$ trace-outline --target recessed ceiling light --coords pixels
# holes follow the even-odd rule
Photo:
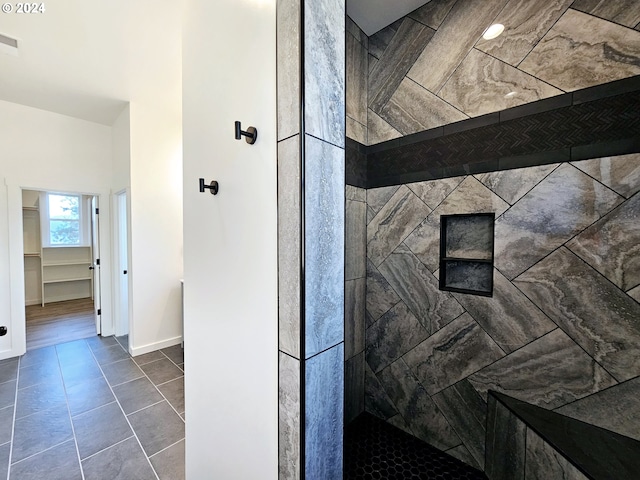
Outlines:
[[[505,27],[501,24],[494,24],[485,30],[485,31],[482,36],[485,40],[489,40],[493,39],[497,37],[502,33],[503,33]]]

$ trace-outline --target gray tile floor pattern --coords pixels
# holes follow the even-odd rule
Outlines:
[[[179,480],[184,479],[184,396],[183,350],[179,345],[132,358],[126,350],[127,337],[96,337],[29,351],[22,357],[0,361],[0,480]]]

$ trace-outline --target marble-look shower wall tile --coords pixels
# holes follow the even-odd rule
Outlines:
[[[543,313],[519,290],[500,273],[494,269],[494,284],[493,297],[485,297],[473,295],[453,294],[458,301],[505,352],[509,353],[538,338],[556,328],[555,324]]]
[[[420,323],[402,301],[385,314],[366,331],[366,360],[375,374],[402,356],[428,337],[429,333]]]
[[[369,261],[367,261],[366,299],[366,310],[372,321],[378,320],[383,314],[387,312],[401,300],[399,296],[375,266]]]
[[[383,109],[378,112],[383,119],[404,135],[414,133],[447,124],[466,119],[468,116],[447,103],[411,79],[405,77],[400,84]]]
[[[510,207],[507,203],[473,177],[471,176],[465,178],[453,192],[447,196],[444,200],[432,214],[437,216],[444,215],[466,213],[485,213],[494,212],[496,219]]]
[[[570,249],[620,288],[626,291],[640,284],[640,195],[636,195],[627,201],[570,241],[566,246]]]
[[[483,468],[475,459],[464,445],[462,444],[458,446],[448,450],[444,453],[446,453],[463,462],[477,469],[483,470]]]
[[[468,381],[463,380],[433,396],[433,400],[443,413],[449,422],[460,437],[473,461],[482,470],[485,462],[486,410],[486,404]]]
[[[360,123],[354,120],[350,116],[346,116],[346,136],[364,145],[367,145],[368,131],[367,126]]]
[[[385,420],[398,415],[397,409],[388,395],[380,382],[367,363],[365,361],[365,411]]]
[[[415,436],[413,432],[400,413],[386,420],[388,423],[396,427],[413,436]]]
[[[471,117],[479,116],[488,113],[494,112],[557,95],[563,92],[512,66],[475,49],[471,49],[467,56],[439,92],[439,96],[458,109]]]
[[[398,360],[378,374],[379,379],[388,394],[411,429],[415,436],[442,450],[447,449],[460,444],[460,439],[424,388],[411,372],[409,368],[402,360]]]
[[[306,47],[304,58],[305,78],[305,132],[339,147],[344,147],[345,128],[345,0],[305,0],[304,31],[304,43]]]
[[[361,413],[364,412],[364,390],[365,376],[364,369],[365,361],[363,352],[345,361],[345,426],[354,419]]]
[[[422,52],[435,32],[430,28],[410,18],[405,17],[396,33],[373,69],[369,72],[368,93],[368,104],[373,111],[378,112],[386,104],[418,57]]]
[[[627,292],[628,295],[635,300],[640,303],[640,286],[637,287],[628,291]]]
[[[282,140],[300,132],[300,60],[300,0],[277,0],[277,24],[287,27],[277,28],[277,98],[278,134],[278,140]]]
[[[640,305],[600,275],[567,249],[562,247],[539,263],[514,280],[514,284],[545,312],[550,318],[564,330],[588,353],[619,381],[627,380],[640,374]]]
[[[607,389],[554,410],[558,413],[604,428],[635,439],[640,441],[640,426],[637,421],[640,416],[640,377],[633,379]]]
[[[567,9],[571,4],[573,0],[510,0],[493,22],[505,25],[505,31],[495,39],[490,40],[480,39],[476,45],[478,49],[514,66],[518,65]]]
[[[585,228],[595,222],[622,201],[621,197],[569,164],[563,164],[533,189],[500,218],[496,219],[495,232],[495,266],[509,279],[514,278]]]
[[[369,108],[368,115],[368,145],[372,145],[402,136],[403,135],[399,132],[387,122]]]
[[[359,42],[366,48],[368,48],[368,37],[347,14],[345,27],[347,32],[352,35]]]
[[[640,21],[640,4],[635,0],[617,0],[613,1],[593,0],[577,0],[572,3],[572,8],[587,13],[624,25],[633,29]]]
[[[366,203],[352,200],[346,200],[345,245],[346,245],[345,258],[345,280],[351,280],[357,278],[364,278],[366,274],[366,246],[367,242],[366,227]]]
[[[279,351],[279,439],[278,443],[279,451],[279,478],[286,479],[300,479],[300,438],[301,433],[300,410],[300,361]]]
[[[381,57],[402,23],[402,19],[399,19],[390,25],[373,34],[369,38],[369,54],[378,59]]]
[[[480,2],[456,2],[434,36],[409,72],[408,77],[432,92],[437,93],[462,61],[483,32],[505,5],[508,0],[487,0]]]
[[[452,177],[444,179],[419,182],[409,183],[407,185],[418,197],[432,209],[436,209],[440,204],[466,177]]]
[[[431,214],[407,237],[404,243],[416,256],[432,273],[439,268],[440,228],[440,216]]]
[[[615,384],[615,380],[559,328],[516,351],[467,378],[477,391],[486,399],[488,390],[494,390],[547,409],[552,409],[589,395]]]
[[[378,59],[374,56],[369,53],[368,58],[368,72],[370,73],[378,62]]]
[[[403,357],[409,367],[423,385],[429,394],[433,395],[465,378],[473,373],[503,357],[504,353],[468,314],[464,314],[431,336]]]
[[[431,210],[403,184],[367,226],[367,256],[376,267],[381,264],[384,260],[429,214]]]
[[[537,184],[553,171],[559,164],[541,165],[540,166],[478,174],[474,177],[477,179],[508,203],[513,205]]]
[[[307,358],[343,341],[344,337],[344,236],[345,214],[344,183],[344,150],[307,135],[306,141],[305,172],[306,181],[305,196],[305,305],[306,319],[305,351]]]
[[[345,200],[351,200],[363,202],[366,202],[366,189],[349,185],[345,185]]]
[[[526,425],[503,405],[490,396],[488,407],[486,458],[485,472],[491,480],[506,480],[523,479],[525,470],[526,440]]]
[[[305,422],[304,426],[305,438],[305,477],[322,479],[341,478],[343,471],[343,435],[344,413],[344,349],[342,343],[309,359],[305,363]]]
[[[432,334],[465,312],[458,302],[447,292],[440,291],[437,280],[410,250],[405,245],[400,245],[379,267],[380,272],[398,294],[428,332]]]
[[[360,278],[358,279],[345,281],[345,358],[349,359],[355,355],[363,351],[365,347],[365,312],[366,278]]]
[[[576,167],[604,184],[626,198],[629,198],[640,190],[640,153],[586,160],[571,163]]]
[[[438,29],[453,6],[456,0],[431,0],[426,4],[410,13],[408,16],[434,29]]]
[[[390,186],[386,187],[382,187],[370,189],[366,189],[366,201],[368,206],[377,214],[393,196],[400,187],[398,186]]]
[[[346,115],[361,124],[367,124],[367,101],[368,93],[367,86],[368,64],[368,53],[365,47],[351,35],[349,33],[346,37]]]
[[[372,208],[367,205],[367,226],[375,216],[375,213]]]
[[[300,161],[299,135],[278,143],[278,227],[279,251],[278,255],[279,349],[297,358],[300,358],[300,289],[301,285],[300,272]],[[282,250],[286,244],[286,251]]]
[[[565,91],[572,91],[640,74],[640,64],[637,59],[640,48],[640,33],[618,25],[569,8],[565,13],[522,62],[519,68]]]
[[[575,480],[587,480],[587,477],[583,474],[566,459],[561,453],[546,442],[530,428],[527,428],[526,441],[525,480],[552,479]]]

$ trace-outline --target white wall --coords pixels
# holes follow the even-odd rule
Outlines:
[[[109,199],[111,179],[112,152],[110,127],[81,120],[16,104],[0,101],[0,176],[5,179],[0,186],[0,312],[1,324],[9,326],[9,334],[0,338],[0,359],[22,354],[25,350],[24,325],[24,283],[22,233],[22,199],[21,188],[37,190],[53,190],[100,195],[101,205],[105,205],[104,218],[109,218]],[[111,269],[107,267],[101,271],[107,286],[103,291],[103,321],[111,323]],[[106,265],[110,265],[110,226],[108,221],[101,221],[101,239],[104,246],[103,255]]]
[[[130,208],[129,229],[131,241],[129,266],[130,310],[131,315],[129,337],[130,350],[134,356],[182,342],[182,305],[180,280],[183,274],[182,260],[182,142],[181,117],[173,111],[150,102],[130,104],[130,187],[129,204]]]
[[[278,475],[277,268],[276,141],[275,0],[189,0],[187,4],[183,38],[184,219],[185,265],[185,398],[188,414],[186,422],[186,478],[254,479],[263,480],[276,479]],[[233,122],[240,120],[244,129],[254,125],[258,130],[258,142],[253,146],[233,138]],[[216,196],[198,192],[199,177],[220,182],[220,193]]]
[[[130,205],[131,149],[130,104],[126,107],[112,125],[113,171],[112,191],[114,194],[111,201],[112,213],[111,223],[112,229],[112,237],[113,261],[112,265],[113,277],[112,289],[114,302],[113,316],[114,322],[114,334],[119,335],[129,334],[129,321],[132,317],[131,307],[132,303],[128,300],[132,297],[131,283],[127,281],[128,298],[126,298],[128,313],[122,315],[121,300],[122,295],[120,283],[123,279],[120,261],[119,238],[120,234],[119,221],[119,212],[117,194],[123,191],[127,193],[127,203],[126,214],[127,220],[127,251],[131,251],[131,237],[128,233],[131,231],[130,220]]]
[[[115,121],[111,127],[112,133],[113,169],[113,174],[112,189],[114,193],[125,189],[130,186],[131,153],[130,126],[130,107],[128,104],[126,107]]]

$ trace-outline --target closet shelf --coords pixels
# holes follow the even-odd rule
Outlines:
[[[67,282],[82,281],[91,280],[90,276],[86,277],[66,278],[63,279],[45,280],[41,283],[45,284],[60,283]]]
[[[82,265],[91,265],[93,261],[89,261],[87,260],[85,261],[61,262],[57,263],[43,263],[43,267],[57,267],[61,266]]]
[[[40,257],[40,253],[38,252],[25,252],[24,255],[26,257]]]

